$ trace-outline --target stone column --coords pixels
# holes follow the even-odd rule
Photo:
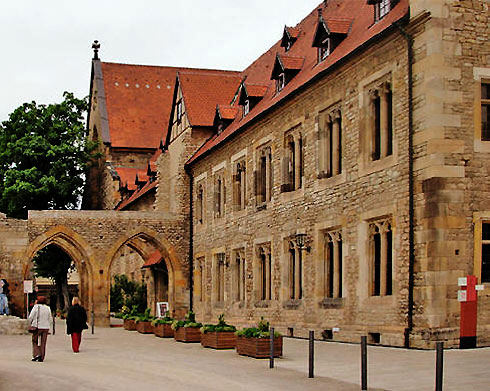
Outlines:
[[[263,201],[267,202],[270,201],[271,197],[271,168],[271,156],[270,149],[269,147],[266,151],[266,169],[265,178],[266,182],[265,187],[265,200]]]
[[[338,111],[337,111],[332,114],[332,172],[332,176],[339,174],[339,157],[340,123],[340,119]]]
[[[380,228],[380,253],[381,251],[380,258],[380,296],[386,295],[386,288],[387,258],[387,236],[386,229],[383,227],[382,231]]]
[[[389,91],[387,85],[383,85],[383,86],[380,90],[380,157],[382,158],[387,156],[388,152],[389,137],[388,130],[389,123],[388,120],[388,93]]]
[[[295,136],[294,141],[294,176],[295,174],[294,183],[294,190],[301,188],[301,137],[299,134]]]

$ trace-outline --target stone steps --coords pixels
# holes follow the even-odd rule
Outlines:
[[[19,335],[28,334],[28,322],[26,319],[22,319],[14,316],[4,315],[0,317],[0,335]]]

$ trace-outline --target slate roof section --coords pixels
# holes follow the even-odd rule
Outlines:
[[[248,125],[302,88],[308,83],[323,73],[327,73],[342,60],[391,27],[394,22],[399,21],[409,14],[409,0],[402,0],[380,21],[374,24],[374,14],[372,5],[367,4],[366,0],[329,1],[326,6],[323,2],[295,27],[301,31],[298,39],[287,53],[289,57],[304,57],[304,63],[302,68],[278,94],[274,87],[274,81],[270,79],[277,55],[285,53],[280,40],[242,72],[242,76],[248,83],[265,85],[269,86],[265,95],[245,117],[239,116],[222,132],[209,139],[188,161],[186,165],[190,165],[211,151],[232,136],[246,129]],[[322,9],[322,17],[328,20],[340,20],[351,19],[352,23],[347,35],[324,61],[317,63],[317,49],[312,46],[314,36],[319,20],[318,8]]]
[[[202,126],[209,127],[213,126],[215,115],[216,105],[228,105],[241,83],[240,72],[223,71],[207,72],[187,72],[183,71],[178,73],[178,81],[183,94],[185,108],[189,121],[192,126]]]

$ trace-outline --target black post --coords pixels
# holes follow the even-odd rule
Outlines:
[[[274,327],[270,327],[270,360],[269,365],[271,369],[274,368]]]
[[[314,378],[314,331],[310,329],[309,334],[309,378]]]
[[[444,343],[442,342],[436,342],[436,380],[435,391],[442,391],[443,389],[443,359]]]
[[[56,319],[54,314],[53,316],[52,314],[53,326],[53,335],[55,335],[56,322],[55,319]]]
[[[364,391],[368,389],[367,386],[367,337],[365,336],[361,336],[361,390]]]
[[[92,302],[92,306],[91,323],[91,333],[94,334],[95,322],[94,308],[94,304]]]

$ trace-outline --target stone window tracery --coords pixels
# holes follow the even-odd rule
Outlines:
[[[393,154],[393,124],[392,101],[392,94],[391,85],[388,81],[369,91],[370,131],[371,135],[370,146],[371,160],[375,161],[384,158]]]
[[[244,160],[235,163],[235,172],[233,176],[233,188],[234,192],[233,197],[234,202],[235,210],[241,210],[245,209],[246,205],[246,165]]]
[[[246,285],[246,275],[245,252],[243,248],[234,251],[233,279],[234,291],[234,300],[240,302],[245,301]]]
[[[204,188],[202,184],[198,184],[197,192],[196,213],[196,217],[198,224],[202,224],[204,220]]]
[[[343,242],[340,230],[333,230],[324,232],[324,247],[323,274],[324,278],[323,283],[324,298],[342,298],[342,293],[343,265],[342,246]]]
[[[225,203],[225,185],[224,180],[223,173],[218,173],[215,175],[214,192],[214,212],[215,218],[223,217],[224,213]]]
[[[265,204],[271,200],[273,182],[272,157],[271,146],[265,146],[257,150],[257,168],[254,174],[256,205],[259,207],[265,207]]]
[[[281,188],[282,192],[294,191],[302,187],[303,167],[303,142],[301,134],[298,130],[286,133],[285,137],[284,146],[284,155],[282,163],[282,176],[283,178]]]
[[[340,109],[334,109],[320,117],[319,132],[319,174],[320,178],[331,177],[342,173],[342,117]]]
[[[215,256],[215,301],[219,302],[223,302],[225,298],[225,264],[226,260],[225,253],[217,253]]]
[[[257,264],[257,279],[256,283],[257,297],[260,300],[272,300],[272,265],[271,250],[270,243],[258,245],[257,252],[258,261]]]
[[[385,296],[392,295],[393,277],[393,238],[391,220],[389,218],[369,223],[369,242],[370,264],[370,296]]]
[[[303,295],[303,275],[302,277],[303,270],[302,249],[298,245],[295,238],[288,238],[289,271],[288,275],[289,291],[289,299],[293,300],[297,300],[302,299]]]

